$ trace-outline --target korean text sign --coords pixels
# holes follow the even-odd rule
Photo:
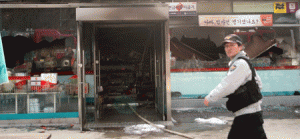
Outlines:
[[[197,3],[195,2],[178,2],[180,3],[176,2],[178,3],[167,3],[169,6],[169,16],[197,16]]]
[[[211,26],[230,27],[242,27],[261,26],[272,26],[273,24],[273,19],[272,14],[263,14],[261,15],[199,15],[198,20],[199,18],[199,26]]]

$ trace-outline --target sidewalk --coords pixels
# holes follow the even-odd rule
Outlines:
[[[47,133],[15,133],[17,134],[12,133],[10,134],[2,134],[0,135],[0,139],[49,139],[51,138],[51,134]]]
[[[57,130],[59,129],[51,130],[38,129],[30,131],[26,128],[21,129],[15,128],[9,128],[5,129],[1,128],[0,131],[0,139],[48,139],[50,136],[50,139],[107,139],[111,138],[126,139],[152,139],[156,138],[165,139],[184,139],[184,137],[172,134],[166,133],[151,133],[140,135],[130,135],[123,133],[120,131],[106,130],[108,131],[90,131],[82,132],[78,130]],[[265,123],[264,126],[268,139],[299,139],[300,135],[299,131],[300,119],[265,119]],[[223,129],[217,129],[199,132],[190,132],[188,131],[183,134],[185,134],[196,139],[226,139],[230,128],[229,126]],[[40,133],[44,131],[46,133]]]
[[[125,133],[124,128],[116,129],[101,129],[81,132],[77,126],[69,127],[22,127],[18,127],[0,128],[0,139],[71,139],[158,139],[185,139],[186,137],[166,132],[146,132],[142,134],[129,134]],[[188,109],[182,110],[172,110],[172,116],[174,119],[174,125],[167,127],[168,130],[174,131],[196,139],[226,139],[233,120],[233,115],[224,109],[217,107],[213,107],[209,108]],[[268,139],[300,139],[300,107],[269,106],[267,107],[263,107],[264,111],[263,114],[265,122],[264,126]],[[199,123],[194,119],[199,118],[208,119],[213,117],[228,122],[225,124]]]

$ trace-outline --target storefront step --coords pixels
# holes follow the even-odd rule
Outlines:
[[[36,139],[34,138],[39,139],[49,139],[51,138],[51,134],[47,133],[15,133],[17,134],[13,133],[15,134],[1,134],[0,137],[2,139]]]

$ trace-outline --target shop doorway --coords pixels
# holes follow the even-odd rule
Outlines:
[[[112,17],[114,21],[107,20],[111,14],[106,16],[102,21],[101,18],[95,22],[86,21],[86,16],[82,17],[83,22],[79,21],[79,36],[80,46],[79,50],[83,50],[90,45],[92,45],[94,82],[94,101],[92,110],[86,106],[84,94],[79,104],[81,108],[79,114],[81,114],[83,128],[120,127],[144,122],[137,114],[152,122],[171,121],[171,107],[170,90],[167,89],[169,76],[169,63],[167,59],[169,59],[168,26],[167,27],[168,20],[167,7],[164,7],[163,13],[164,17],[155,15],[149,16],[149,14],[133,15],[136,16],[133,20],[116,19]],[[111,8],[102,8],[96,9],[96,13],[102,10],[107,11],[117,11],[120,15],[120,9],[127,11],[130,10],[146,11],[152,13],[157,14],[157,6],[152,9],[156,12],[151,12],[151,8],[131,7],[127,9],[121,8],[109,9]],[[84,69],[78,71],[82,78],[83,82],[85,75]],[[82,60],[77,60],[84,65],[84,55],[80,54]],[[121,18],[131,17],[130,13],[126,13]],[[80,14],[80,10],[77,9],[77,14]],[[97,16],[94,13],[90,16]]]
[[[156,85],[161,77],[160,72],[160,62],[155,62],[159,54],[154,52],[161,52],[156,50],[160,48],[158,47],[161,42],[161,37],[159,24],[126,24],[95,25],[95,46],[94,57],[96,62],[94,75],[96,78],[96,82],[98,89],[96,93],[97,111],[95,114],[95,121],[101,123],[142,122],[135,114],[134,111],[138,112],[152,121],[163,121],[163,114],[159,112],[157,108],[160,104],[156,101],[158,93],[161,92],[159,86]]]

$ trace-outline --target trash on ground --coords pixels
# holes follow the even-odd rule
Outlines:
[[[153,126],[146,124],[138,124],[140,125],[136,125],[125,127],[124,129],[125,133],[130,134],[137,134],[139,135],[151,132],[160,133],[158,132],[163,132],[162,130]],[[165,126],[163,125],[155,125],[161,128],[165,128]]]
[[[226,105],[225,107],[209,107],[193,108],[176,108],[171,110],[175,110],[177,113],[190,112],[228,112],[227,107],[226,109]]]
[[[205,119],[201,118],[196,118],[195,121],[199,123],[203,123],[218,124],[227,124],[227,121],[225,120],[223,120],[216,118]]]

